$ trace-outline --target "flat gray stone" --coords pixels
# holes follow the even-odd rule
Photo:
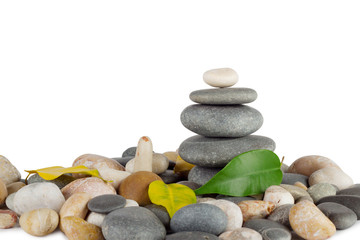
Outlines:
[[[195,166],[190,171],[188,175],[188,180],[197,184],[201,186],[208,182],[213,176],[219,172],[222,168],[209,168],[205,167]]]
[[[333,223],[336,227],[336,229],[341,230],[346,229],[350,227],[356,223],[357,219],[357,215],[350,209],[340,204],[332,202],[325,202],[318,205],[317,206]]]
[[[111,158],[115,160],[123,166],[126,166],[127,162],[128,162],[136,156],[127,156],[125,157],[119,157]]]
[[[337,190],[335,186],[334,188],[334,185],[327,183],[318,183],[308,188],[307,192],[308,192],[314,201],[315,202],[316,202],[322,198],[327,196],[331,196],[336,195]]]
[[[194,91],[190,93],[190,99],[195,102],[202,104],[221,105],[225,105],[244,104],[254,102],[257,98],[257,93],[255,90],[248,88],[213,88],[211,89],[205,89]]]
[[[328,196],[320,199],[316,204],[318,205],[325,202],[332,202],[337,203],[343,205],[356,213],[358,221],[360,218],[360,196],[350,195],[337,195],[335,196]]]
[[[202,186],[194,182],[190,181],[181,181],[176,183],[184,185],[192,189],[193,190],[197,189],[201,187]]]
[[[274,211],[269,215],[267,219],[277,222],[286,226],[290,229],[291,229],[289,218],[290,209],[295,205],[293,204],[287,204],[283,205],[276,207]]]
[[[141,207],[126,207],[113,211],[106,216],[102,224],[102,232],[106,240],[126,240],[131,239],[154,240],[161,240],[165,239],[166,235],[166,230],[164,226],[155,214],[149,210],[145,208]]]
[[[355,195],[360,196],[360,187],[353,187],[345,189],[344,189],[337,192],[336,194],[339,195]]]
[[[109,194],[105,194],[93,198],[88,202],[87,206],[90,211],[98,213],[105,213],[103,214],[109,213],[117,209],[122,208],[124,207],[126,203],[126,199],[120,195]]]
[[[177,173],[176,173],[172,170],[166,170],[166,171],[160,174],[158,174],[166,184],[174,183],[182,180],[183,179],[181,175]]]
[[[137,147],[136,146],[134,147],[130,147],[125,150],[122,155],[122,157],[134,156],[133,157],[137,154],[136,153]]]
[[[267,137],[256,135],[249,135],[244,137],[238,138],[212,138],[196,135],[185,140],[180,144],[179,149],[179,154],[183,160],[198,166],[209,167],[224,167],[228,163],[235,157],[243,153],[251,150],[262,149],[267,149],[273,151],[275,150],[275,142],[271,139]]]
[[[187,107],[181,112],[181,122],[186,128],[200,135],[210,137],[242,137],[253,133],[261,127],[263,123],[263,118],[260,112],[257,110],[248,106],[242,105],[225,105],[221,106],[217,105],[211,105],[195,104]]]
[[[284,173],[283,176],[282,182],[280,183],[285,184],[293,185],[297,182],[300,182],[304,184],[307,187],[309,187],[308,181],[308,177],[304,175],[300,174],[292,173]]]
[[[288,228],[285,226],[277,222],[266,219],[249,219],[251,220],[245,221],[243,227],[245,227],[250,228],[260,233],[261,235],[265,230],[270,229],[281,229],[287,231],[291,236],[291,234]]]
[[[271,228],[264,230],[262,233],[263,240],[291,240],[292,238],[291,233],[287,230],[282,229],[278,228]]]
[[[188,231],[186,232],[180,232],[168,235],[167,235],[165,240],[218,240],[220,239],[216,236],[212,234],[204,232],[192,231]]]
[[[215,235],[219,235],[226,229],[227,223],[227,217],[225,213],[218,207],[214,205],[203,203],[197,203],[195,204],[191,204],[181,208],[176,212],[171,219],[170,223],[170,227],[172,231],[176,232],[191,231],[197,231],[210,233]]]

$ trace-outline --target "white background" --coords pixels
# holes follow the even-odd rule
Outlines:
[[[181,125],[180,112],[191,103],[188,96],[191,91],[208,87],[202,80],[203,71],[214,68],[231,67],[239,73],[238,87],[253,87],[258,93],[258,99],[251,105],[263,113],[264,125],[256,134],[272,137],[277,143],[276,153],[289,164],[301,156],[315,154],[326,156],[338,163],[356,182],[360,182],[359,171],[359,128],[360,32],[360,2],[354,1],[188,1],[73,1],[0,1],[0,154],[5,156],[25,175],[24,169],[33,169],[57,165],[70,166],[75,158],[84,153],[93,153],[111,157],[119,157],[126,148],[136,145],[139,138],[145,135],[151,137],[155,152],[175,151],[185,138],[195,135]],[[36,239],[18,229],[0,230],[1,239]],[[353,239],[358,237],[360,226],[358,222],[354,227],[336,234],[332,239]],[[60,231],[43,239],[66,239]]]

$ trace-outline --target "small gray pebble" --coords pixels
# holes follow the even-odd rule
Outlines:
[[[127,157],[123,157],[117,158],[119,157],[113,158],[111,159],[113,159],[120,163],[122,166],[126,166],[127,162],[134,158],[134,156],[125,156]]]
[[[145,206],[145,208],[149,209],[152,212],[157,216],[166,228],[169,228],[170,226],[170,217],[165,207],[164,207],[160,205],[152,204],[150,204]]]
[[[130,147],[124,151],[122,155],[122,157],[134,156],[133,157],[137,154],[136,153],[137,147]]]
[[[274,211],[269,215],[267,219],[277,222],[286,226],[290,229],[291,229],[289,218],[290,209],[295,205],[293,204],[287,204],[283,205],[276,207]]]
[[[338,191],[337,192],[336,194],[339,195],[355,195],[360,196],[360,187],[352,187],[350,188],[349,188]]]
[[[77,180],[73,177],[68,175],[62,175],[57,178],[53,180],[46,180],[40,177],[38,173],[32,175],[28,178],[27,183],[30,184],[41,182],[50,182],[55,184],[56,185],[61,189],[71,182],[75,180]]]
[[[181,181],[176,183],[181,184],[186,186],[192,189],[193,190],[197,189],[201,187],[202,186],[194,182],[188,181]]]
[[[308,188],[307,192],[308,192],[314,201],[315,202],[316,202],[322,198],[327,196],[331,196],[336,195],[336,189],[332,184],[326,183],[318,183]]]
[[[113,211],[124,207],[126,203],[126,199],[120,195],[108,194],[104,194],[106,195],[101,195],[93,198],[89,201],[87,205],[89,210],[93,212],[100,213],[108,213]]]
[[[350,195],[337,195],[335,196],[329,196],[322,198],[318,201],[315,203],[318,205],[325,202],[332,202],[337,203],[343,205],[356,213],[358,221],[360,218],[360,196]]]
[[[196,183],[200,185],[204,185],[206,183],[222,169],[223,168],[209,168],[205,167],[195,166],[190,171],[188,175],[188,180]]]
[[[279,228],[271,228],[267,229],[262,232],[262,236],[264,240],[291,240],[291,233],[287,230],[286,230]]]
[[[165,240],[218,240],[220,239],[216,236],[212,234],[204,232],[192,231],[186,231],[184,232],[180,232],[168,235],[167,235]]]
[[[182,179],[181,175],[176,173],[172,170],[166,170],[166,171],[160,174],[158,174],[159,178],[160,176],[164,182],[164,183],[168,184],[177,182],[181,180],[182,180]]]
[[[285,184],[293,185],[297,182],[300,182],[304,184],[307,187],[309,187],[308,181],[308,177],[304,175],[300,174],[292,173],[284,173],[283,176],[282,182],[280,183]]]

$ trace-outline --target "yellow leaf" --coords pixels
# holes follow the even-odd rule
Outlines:
[[[166,208],[169,214],[170,218],[174,215],[176,211],[185,206],[191,204],[196,203],[196,196],[193,190],[188,187],[184,185],[175,183],[171,184],[166,184],[162,181],[158,180],[152,182],[149,186],[148,194],[150,199],[152,203],[163,206]]]
[[[69,173],[82,173],[101,178],[97,169],[90,169],[84,166],[80,165],[81,166],[78,166],[66,168],[59,166],[57,166],[45,168],[34,170],[24,170],[29,173],[25,180],[26,181],[28,180],[27,179],[31,174],[35,173],[39,174],[40,177],[46,180],[51,180],[55,179],[64,174]]]
[[[185,161],[178,155],[176,160],[176,164],[174,168],[174,172],[182,175],[186,178],[189,172],[195,165],[189,163]]]

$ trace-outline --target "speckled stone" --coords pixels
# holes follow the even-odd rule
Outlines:
[[[252,219],[259,219],[267,217],[275,208],[275,204],[271,202],[269,202],[258,200],[251,200],[247,201],[243,201],[238,203],[243,215],[243,219],[245,222]]]
[[[292,229],[300,236],[306,239],[312,239],[321,240],[329,238],[335,234],[336,230],[335,226],[316,206],[316,205],[308,201],[301,201],[293,206],[290,210],[289,218]]]
[[[186,128],[200,135],[208,137],[242,137],[255,132],[262,126],[263,118],[259,111],[246,105],[226,105],[222,106],[212,105],[194,104],[185,108],[181,114],[181,122]]]
[[[77,179],[73,177],[68,175],[62,175],[59,177],[53,180],[46,180],[42,178],[37,174],[34,174],[30,176],[27,181],[28,181],[28,184],[31,184],[39,182],[49,182],[53,183],[59,187],[61,189],[71,182]]]
[[[84,192],[88,193],[93,197],[94,197],[105,194],[116,194],[116,192],[113,186],[96,177],[89,177],[87,178],[81,178],[74,181],[62,188],[61,191],[65,198],[66,199],[67,199],[73,194],[77,192]]]
[[[337,193],[335,194],[340,195],[353,195],[360,196],[360,187],[349,187],[351,188],[347,188],[342,190],[337,191]]]
[[[350,195],[337,195],[335,196],[329,196],[322,198],[318,201],[317,200],[317,204],[319,204],[327,202],[332,202],[337,203],[343,205],[354,211],[357,216],[358,220],[360,220],[360,196]]]
[[[235,157],[242,153],[252,150],[259,149],[267,149],[273,151],[275,150],[275,142],[271,139],[267,137],[255,135],[251,135],[239,138],[210,138],[198,135],[196,135],[189,138],[182,142],[179,148],[179,154],[183,160],[190,163],[198,166],[209,167],[224,167],[228,163]]]
[[[165,207],[164,207],[160,205],[153,204],[149,204],[144,207],[148,209],[155,214],[166,228],[169,228],[170,226],[170,217]]]
[[[106,195],[101,195],[93,198],[89,201],[87,205],[89,210],[93,212],[102,213],[106,214],[117,209],[122,208],[124,207],[126,203],[126,199],[123,197],[119,195],[109,194],[104,194]]]
[[[283,178],[281,183],[284,184],[293,185],[297,182],[301,182],[302,183],[307,187],[309,187],[308,178],[307,176],[301,174],[289,173],[285,173],[284,175],[283,173]]]
[[[322,198],[327,196],[331,196],[336,195],[336,189],[332,184],[326,183],[319,183],[312,186],[307,190],[310,195],[314,201],[315,202],[316,202]]]
[[[59,223],[59,216],[54,210],[45,208],[41,208],[43,209],[38,209],[27,212],[21,215],[20,220],[19,218],[19,223],[22,229],[29,234],[35,236],[45,236],[53,232],[57,227]]]
[[[122,154],[122,157],[127,157],[129,156],[134,157],[136,153],[137,148],[135,145],[134,147],[130,147],[125,150]]]
[[[356,223],[357,219],[357,215],[350,209],[340,204],[331,202],[325,202],[318,205],[317,206],[333,223],[336,227],[336,229],[341,230],[346,229],[350,227]]]
[[[130,207],[126,208],[122,208],[114,211],[108,214],[105,218],[102,224],[102,231],[104,236],[106,240],[117,240],[140,239],[157,240],[161,240],[165,239],[166,234],[166,230],[164,226],[154,213],[147,209],[142,207]]]
[[[277,222],[278,222],[289,228],[291,228],[289,220],[289,216],[290,210],[294,205],[295,204],[287,204],[278,207],[274,209],[274,211],[269,215],[267,219]]]
[[[188,175],[188,180],[192,182],[195,182],[196,184],[203,185],[209,181],[213,176],[219,172],[222,168],[209,168],[205,167],[195,166],[190,171]]]
[[[15,195],[13,203],[14,207],[16,213],[20,215],[24,213],[35,209],[44,208],[48,208],[52,209],[58,213],[65,201],[65,199],[59,188],[55,184],[51,183],[35,183],[26,186],[20,189]]]
[[[196,231],[207,232],[216,235],[218,235],[224,231],[227,225],[227,216],[219,207],[212,205],[204,203],[199,203],[195,204],[191,204],[181,208],[174,214],[170,222],[170,227],[174,232],[191,231]]]
[[[204,232],[194,231],[183,231],[185,232],[180,232],[167,235],[165,240],[205,240],[218,240],[220,239],[216,236],[212,234]]]
[[[261,240],[263,239],[260,233],[252,229],[244,227],[231,231],[227,231],[221,234],[219,237],[222,240]]]
[[[291,237],[291,234],[288,228],[281,224],[277,222],[266,219],[252,219],[250,220],[249,220],[244,223],[244,227],[250,228],[262,234],[268,229],[281,229],[287,232]],[[269,239],[273,239],[275,240],[275,238],[271,238]],[[291,238],[292,237],[288,238],[291,239]]]
[[[254,102],[257,98],[257,93],[255,90],[248,88],[214,88],[212,89],[206,89],[198,90],[191,92],[189,97],[193,102],[202,104],[217,105],[225,105],[244,104]]]

